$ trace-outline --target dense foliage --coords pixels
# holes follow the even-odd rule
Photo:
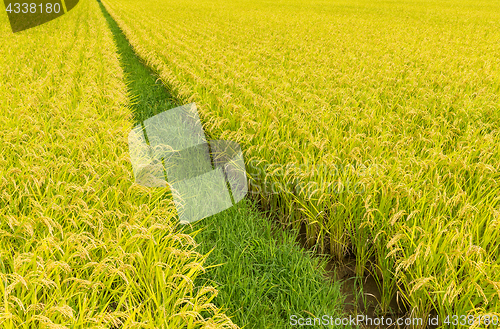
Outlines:
[[[357,272],[361,277],[368,269],[375,273],[383,289],[382,309],[386,309],[392,296],[399,290],[411,306],[412,314],[425,317],[433,307],[441,315],[490,315],[500,309],[500,147],[500,58],[500,31],[497,27],[500,16],[500,4],[496,1],[326,1],[318,0],[266,1],[149,0],[140,2],[128,0],[107,0],[103,3],[122,29],[136,51],[159,74],[174,96],[185,102],[197,101],[207,129],[216,138],[235,140],[244,146],[253,190],[265,205],[281,214],[284,222],[296,226],[306,222],[310,242],[340,258],[350,251],[357,257]]]
[[[0,142],[0,327],[8,328],[238,328],[211,303],[217,292],[213,287],[195,287],[193,282],[203,270],[204,256],[195,251],[195,243],[191,236],[179,233],[176,226],[175,209],[162,190],[149,190],[134,184],[128,153],[127,135],[132,127],[132,118],[122,72],[111,33],[96,1],[84,0],[72,11],[60,18],[33,29],[12,34],[6,15],[0,15]]]

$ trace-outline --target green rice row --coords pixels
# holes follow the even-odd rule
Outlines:
[[[0,142],[0,328],[238,328],[211,303],[218,291],[213,287],[197,287],[192,283],[203,271],[204,256],[194,251],[195,241],[188,235],[178,233],[175,209],[162,190],[150,190],[134,184],[128,153],[127,135],[132,127],[132,117],[128,106],[129,100],[112,35],[96,1],[82,0],[77,7],[62,17],[41,26],[15,34],[11,32],[6,15],[0,15]]]

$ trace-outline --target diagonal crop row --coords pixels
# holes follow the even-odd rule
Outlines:
[[[310,243],[340,259],[350,252],[356,256],[358,276],[372,270],[382,287],[381,311],[386,311],[393,295],[399,290],[411,307],[411,313],[425,318],[433,308],[443,319],[447,315],[476,316],[471,322],[455,326],[483,326],[476,317],[497,314],[500,304],[500,230],[500,86],[499,33],[495,26],[500,8],[494,1],[402,2],[343,1],[332,3],[316,0],[274,1],[158,1],[105,0],[105,5],[140,56],[155,70],[177,98],[186,102],[197,101],[208,131],[216,138],[232,139],[244,146],[252,190],[265,206],[280,214],[284,223],[297,227],[305,222]]]
[[[0,160],[0,328],[237,328],[227,316],[212,303],[218,291],[213,286],[198,287],[193,283],[204,271],[205,256],[195,251],[196,244],[193,238],[178,229],[175,208],[162,189],[151,190],[135,185],[128,154],[127,136],[132,126],[130,101],[113,37],[96,1],[84,0],[67,15],[31,30],[12,34],[5,14],[0,16],[0,119],[2,123]]]

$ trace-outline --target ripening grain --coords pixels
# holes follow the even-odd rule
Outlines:
[[[174,206],[163,197],[164,191],[152,191],[135,185],[128,156],[127,135],[133,125],[126,90],[111,33],[96,1],[83,0],[70,13],[47,24],[21,33],[12,34],[5,14],[0,15],[0,142],[0,328],[238,328],[211,303],[217,292],[214,287],[193,287],[193,281],[203,270],[204,256],[195,252],[193,237],[177,232]]]
[[[263,1],[150,0],[146,1],[106,0],[105,4],[136,50],[159,74],[175,96],[185,102],[197,101],[207,128],[215,138],[236,140],[244,146],[247,160],[252,164],[248,169],[253,178],[265,168],[265,174],[252,186],[264,204],[277,211],[292,225],[307,222],[309,240],[340,258],[350,249],[357,256],[359,276],[363,274],[372,259],[384,286],[383,309],[398,288],[411,305],[414,315],[425,316],[433,306],[439,314],[482,315],[495,313],[500,309],[500,146],[500,42],[500,4],[496,1],[323,1],[319,0]],[[263,188],[265,180],[278,187],[277,194],[266,193]]]

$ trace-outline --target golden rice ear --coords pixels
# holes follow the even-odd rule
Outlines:
[[[14,0],[4,0],[6,10],[12,30],[14,33],[29,29],[43,24],[55,19],[63,15],[72,9],[78,4],[79,0],[33,0],[27,3],[25,2]]]

